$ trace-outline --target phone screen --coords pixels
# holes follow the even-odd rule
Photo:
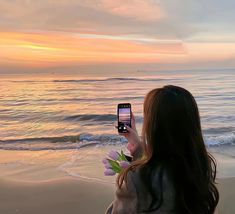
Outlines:
[[[131,128],[131,104],[129,103],[124,103],[122,104],[118,104],[118,131],[124,133],[122,132],[127,132],[127,130],[125,126],[126,125],[130,126]]]

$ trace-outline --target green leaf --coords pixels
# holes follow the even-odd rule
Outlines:
[[[117,152],[119,156],[118,161],[122,161],[122,154],[118,152]]]
[[[114,161],[115,160],[108,159],[109,162],[114,172],[119,173],[121,172],[121,168],[118,162]]]
[[[121,149],[121,154],[123,162],[124,161],[128,161],[126,158],[126,157],[123,151]]]

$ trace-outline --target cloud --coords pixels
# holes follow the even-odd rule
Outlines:
[[[233,20],[235,20],[235,15],[234,11],[235,3],[233,0],[224,0],[223,2],[218,0],[120,0],[42,0],[38,1],[32,0],[0,0],[0,31],[40,31],[59,31],[102,34],[113,35],[139,35],[161,39],[178,39],[185,40],[193,38],[197,39],[197,35],[209,34],[216,34],[222,32],[226,34],[235,33],[235,29],[233,26]]]
[[[68,63],[128,63],[145,62],[161,64],[166,63],[176,64],[199,63],[227,62],[231,62],[234,58],[235,43],[234,39],[235,31],[233,20],[235,20],[235,1],[229,0],[220,1],[216,0],[115,0],[42,0],[38,1],[32,0],[0,0],[0,7],[0,47],[1,64],[13,63],[38,65],[50,65]]]
[[[161,2],[161,6],[168,15],[169,23],[181,23],[181,25],[186,27],[189,31],[191,28],[191,33],[186,34],[184,30],[181,38],[185,40],[192,40],[197,41],[210,42],[211,38],[214,42],[215,41],[214,37],[219,37],[222,33],[222,38],[217,41],[222,42],[226,42],[227,38],[231,41],[231,37],[235,34],[235,30],[233,22],[235,19],[235,14],[234,10],[235,6],[235,0],[223,0],[225,1],[217,0],[163,0]]]
[[[160,5],[157,1],[143,0],[124,0],[126,1],[120,0],[111,1],[109,0],[101,0],[100,3],[100,8],[111,13],[115,15],[126,17],[129,17],[137,20],[144,21],[155,21],[163,19],[166,15]]]
[[[189,26],[191,25],[182,25],[182,22],[174,21],[174,13],[170,14],[171,18],[170,19],[166,9],[161,1],[147,0],[117,0],[113,1],[103,0],[57,0],[42,0],[38,1],[22,0],[2,0],[0,3],[0,30],[5,31],[20,30],[18,31],[26,30],[59,31],[90,32],[113,35],[126,34],[152,36],[162,39],[171,39],[182,38],[190,34],[196,30]]]
[[[167,58],[176,58],[180,55],[185,54],[185,51],[183,45],[180,41],[166,40],[148,40],[139,38],[123,37],[117,37],[98,35],[81,34],[42,32],[44,33],[26,33],[2,32],[0,35],[0,63],[3,64],[15,63],[33,66],[43,65],[47,66],[71,64],[98,63],[109,63],[114,62],[119,63],[130,62],[128,63],[143,62],[150,62]]]

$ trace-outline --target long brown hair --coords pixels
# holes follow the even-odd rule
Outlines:
[[[143,212],[157,210],[161,205],[163,200],[162,195],[162,172],[166,170],[172,181],[177,196],[175,199],[175,206],[177,213],[194,214],[213,214],[219,200],[219,193],[215,185],[216,173],[216,163],[213,157],[207,151],[204,142],[202,134],[199,112],[196,102],[192,94],[185,89],[177,86],[168,85],[161,88],[157,88],[150,91],[145,98],[144,105],[144,119],[142,131],[142,136],[144,148],[144,159],[133,162],[128,168],[120,173],[117,179],[117,183],[120,189],[123,183],[127,178],[128,171],[139,169],[141,170],[141,177],[143,182],[152,198],[152,202],[149,208]],[[156,167],[161,168],[159,175],[161,190],[161,195],[156,195],[152,186],[151,176]]]

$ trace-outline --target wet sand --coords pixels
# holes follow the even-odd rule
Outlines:
[[[70,161],[70,157],[74,155],[80,157],[82,153],[66,152],[40,152],[4,151],[0,151],[0,214],[55,214],[103,214],[105,210],[114,198],[115,184],[111,182],[116,179],[110,176],[110,182],[106,179],[106,183],[101,181],[70,176],[64,171],[59,170],[61,165],[67,161]],[[235,213],[235,175],[235,160],[233,156],[214,153],[214,155],[218,161],[218,186],[220,194],[220,200],[218,210],[218,214],[231,214]],[[85,153],[87,162],[83,163],[79,158],[77,165],[81,165],[76,171],[87,173],[93,172],[91,176],[95,175],[99,177],[103,173],[103,169],[101,163],[97,162],[97,158],[104,156],[102,153],[99,157],[95,156],[91,153],[92,158],[94,156],[95,160],[89,158],[88,153]],[[232,153],[234,152],[229,149]]]

